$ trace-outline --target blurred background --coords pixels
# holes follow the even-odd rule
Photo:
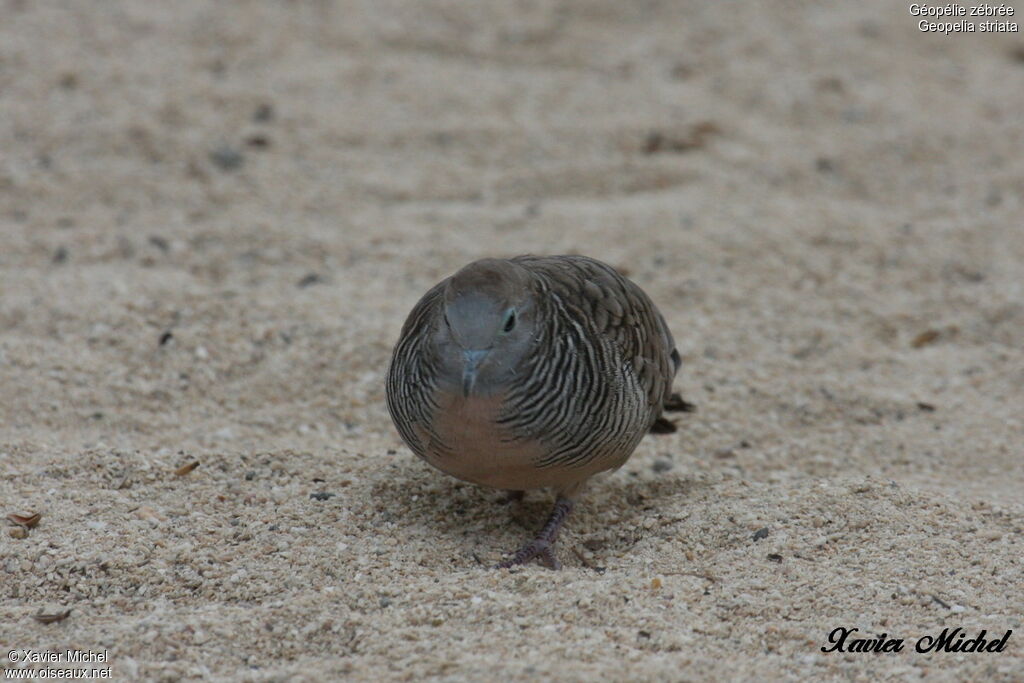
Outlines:
[[[337,436],[352,399],[374,400],[378,423],[381,367],[402,319],[422,290],[459,266],[482,255],[577,252],[608,260],[654,291],[691,360],[720,353],[753,363],[772,344],[812,362],[835,344],[900,343],[932,328],[958,327],[959,341],[1020,346],[1022,236],[1024,45],[1014,35],[923,35],[905,7],[884,3],[828,8],[815,3],[522,2],[116,2],[91,4],[5,0],[0,40],[0,200],[5,390],[22,400],[2,401],[2,421],[19,439],[66,429],[110,443],[188,419],[198,440],[247,420],[261,439],[283,427],[280,403]],[[861,341],[824,329],[849,324]]]
[[[490,556],[522,535],[489,512],[488,495],[441,479],[407,454],[392,428],[383,403],[383,374],[405,315],[426,288],[472,259],[492,255],[583,253],[617,265],[651,294],[673,329],[685,362],[677,387],[699,407],[674,436],[646,441],[625,471],[608,478],[577,522],[577,543],[608,520],[625,481],[669,480],[658,509],[691,510],[693,476],[783,488],[802,501],[811,480],[868,476],[987,506],[1017,504],[1024,480],[1020,449],[1024,428],[1024,44],[1019,33],[922,34],[906,3],[718,2],[567,0],[44,2],[0,0],[0,464],[3,499],[42,509],[54,535],[47,546],[2,546],[18,577],[12,614],[27,615],[40,601],[77,596],[96,610],[78,638],[120,621],[143,634],[109,636],[144,673],[197,671],[173,663],[180,631],[144,635],[148,603],[117,581],[169,599],[182,625],[194,609],[231,609],[262,591],[298,591],[310,609],[331,599],[301,590],[391,562],[377,577],[418,567],[473,567],[472,552]],[[122,579],[82,579],[56,595],[45,558],[88,539],[106,559],[127,552]],[[164,561],[203,553],[225,576],[187,589],[132,568],[169,534]],[[263,549],[238,550],[226,561],[213,550],[238,537],[239,526],[283,552],[320,545],[317,563],[262,564]],[[294,502],[292,527],[329,529],[329,540],[274,537],[266,521]],[[704,672],[724,675],[735,651],[701,639]],[[340,642],[329,627],[323,641],[278,635],[296,658]],[[651,548],[691,565],[694,548],[650,539]],[[335,673],[381,662],[368,644]],[[338,559],[340,546],[374,548],[371,562]],[[600,563],[636,544],[609,535]],[[337,620],[369,643],[375,627]],[[185,480],[165,474],[194,461],[204,463]],[[537,500],[520,525],[532,529],[546,502]],[[773,667],[810,650],[797,639]],[[209,546],[195,540],[193,524],[206,525]],[[534,670],[557,672],[556,652]],[[416,490],[434,503],[407,507]],[[838,614],[874,609],[847,601]],[[910,522],[890,535],[927,532]],[[718,548],[712,525],[701,549]],[[258,644],[261,622],[244,639]]]

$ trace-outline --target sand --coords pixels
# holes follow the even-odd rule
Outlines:
[[[71,666],[11,661],[5,652],[104,652],[116,680],[769,680],[1024,680],[1024,154],[1024,40],[1018,34],[922,34],[906,3],[679,3],[646,1],[128,2],[82,3],[3,1],[0,37],[0,512],[43,515],[28,532],[0,525],[0,663],[9,669]],[[623,469],[594,479],[561,538],[562,571],[488,569],[542,523],[552,499],[540,490],[518,505],[432,470],[403,447],[384,408],[383,373],[405,314],[430,285],[475,257],[524,253],[585,253],[619,266],[652,295],[672,327],[685,363],[676,386],[696,407],[670,436],[648,436]],[[1003,653],[915,653],[916,639],[954,628],[1010,637]],[[838,627],[907,641],[901,653],[821,652]],[[71,609],[66,619],[43,625],[32,616]]]

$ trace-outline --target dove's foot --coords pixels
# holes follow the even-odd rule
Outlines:
[[[536,558],[540,558],[543,563],[550,568],[556,570],[562,568],[554,552],[554,545],[562,525],[571,512],[574,506],[574,502],[567,498],[560,498],[556,500],[552,513],[536,538],[522,547],[510,558],[498,564],[496,568],[510,568],[514,566],[525,564]]]

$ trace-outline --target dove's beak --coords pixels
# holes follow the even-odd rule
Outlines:
[[[479,366],[488,353],[488,350],[467,350],[463,352],[465,363],[463,370],[462,381],[463,397],[468,397],[472,391],[476,381]]]

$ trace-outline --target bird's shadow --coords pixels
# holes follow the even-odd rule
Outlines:
[[[414,462],[396,465],[394,476],[373,486],[372,494],[379,517],[396,525],[403,535],[429,539],[427,545],[438,549],[447,546],[450,553],[488,566],[499,560],[502,553],[514,550],[537,532],[550,514],[554,500],[553,494],[545,490],[528,491],[522,501],[509,501],[507,492],[463,482],[441,474],[422,463]],[[670,507],[668,500],[674,498],[690,498],[696,490],[711,485],[706,481],[670,473],[655,477],[634,477],[623,471],[598,476],[589,482],[561,536],[562,555],[568,560],[572,553],[570,548],[589,538],[601,550],[600,554],[618,555],[639,540],[632,531],[654,511]]]

